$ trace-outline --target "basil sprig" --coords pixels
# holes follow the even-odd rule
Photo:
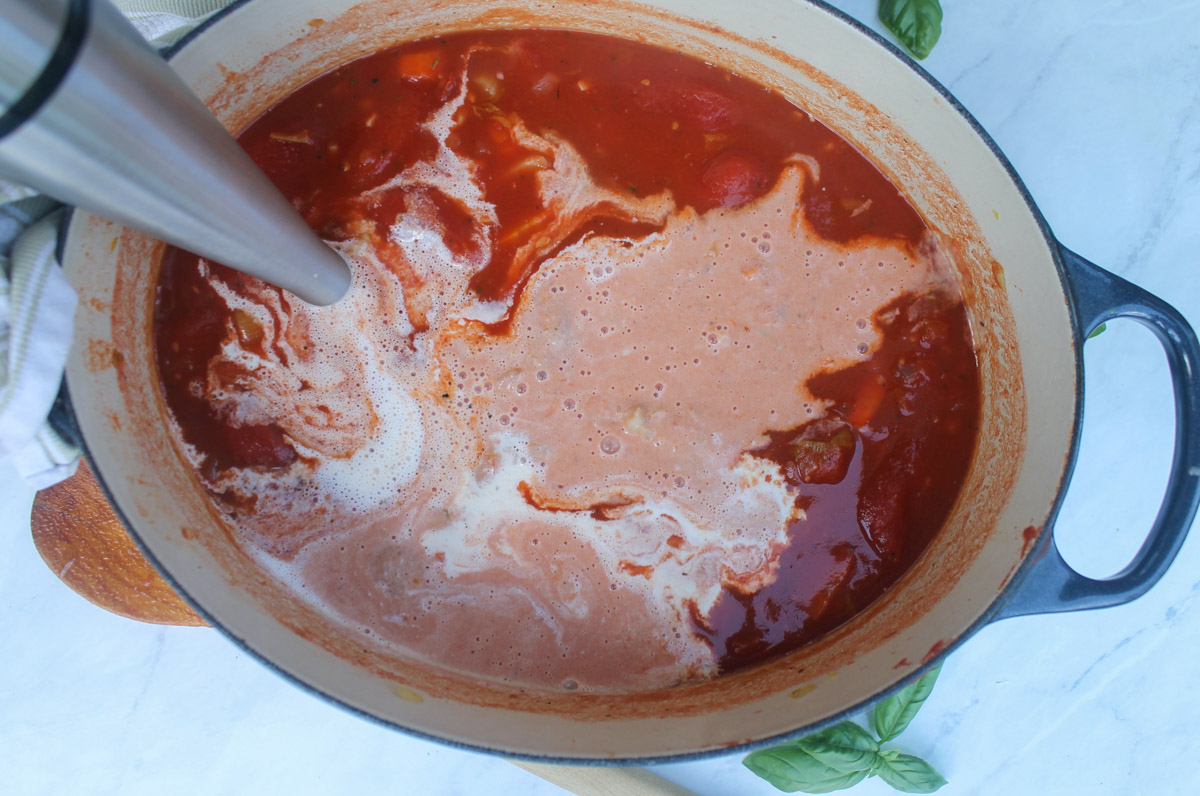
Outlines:
[[[891,741],[902,733],[907,727],[931,693],[940,669],[939,665],[912,684],[876,705],[872,713],[871,722],[881,742]]]
[[[878,16],[883,23],[917,59],[923,59],[929,55],[940,36],[943,13],[939,0],[878,0]]]
[[[907,727],[930,694],[940,670],[940,664],[915,682],[878,704],[872,712],[871,722],[879,740],[854,722],[846,721],[787,744],[756,751],[742,761],[747,768],[784,792],[826,793],[851,787],[871,776],[877,776],[896,790],[911,793],[932,793],[946,784],[946,780],[929,764],[918,757],[890,749],[881,749],[880,743],[894,739]]]
[[[880,755],[882,762],[874,771],[879,777],[896,790],[908,793],[932,793],[948,783],[930,764],[918,757],[893,750],[885,750]]]

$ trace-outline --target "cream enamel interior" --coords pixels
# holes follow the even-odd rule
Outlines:
[[[291,676],[354,708],[421,733],[502,752],[577,758],[640,758],[697,753],[764,738],[829,719],[903,679],[980,618],[1014,574],[1028,547],[1024,531],[1045,524],[1066,466],[1074,421],[1076,361],[1066,297],[1043,230],[1002,164],[966,121],[921,77],[857,30],[820,7],[783,0],[756,0],[737,4],[664,0],[648,5],[384,0],[359,5],[343,0],[253,0],[238,7],[184,47],[171,63],[231,129],[239,129],[291,89],[337,64],[403,40],[450,29],[546,26],[607,32],[674,47],[741,72],[790,96],[863,150],[896,181],[931,224],[955,237],[984,379],[984,425],[966,489],[948,525],[916,567],[883,599],[825,640],[759,670],[668,693],[590,698],[523,692],[375,659],[369,651],[331,642],[306,611],[288,603],[233,553],[219,550],[224,537],[205,498],[168,437],[148,333],[160,243],[79,212],[71,224],[65,265],[81,299],[68,377],[77,414],[101,477],[146,548],[187,594],[226,631]]]

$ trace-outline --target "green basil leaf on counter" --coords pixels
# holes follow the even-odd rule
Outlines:
[[[868,777],[878,776],[894,789],[910,793],[932,793],[948,783],[939,773],[921,758],[891,749],[881,750],[880,744],[896,737],[906,729],[932,691],[941,668],[939,664],[913,683],[877,705],[870,716],[878,739],[854,722],[845,721],[787,744],[761,750],[748,755],[742,762],[748,769],[780,790],[787,792],[826,793],[852,787]]]
[[[917,59],[923,59],[928,56],[940,37],[943,14],[939,0],[878,0],[878,16],[883,23]]]
[[[931,693],[941,668],[940,663],[914,683],[884,700],[875,707],[872,714],[872,723],[880,741],[885,742],[893,739],[900,735],[912,720]]]
[[[930,764],[918,757],[891,750],[880,753],[880,764],[873,772],[894,789],[908,793],[933,793],[948,783]]]
[[[794,742],[795,745],[823,764],[835,770],[846,773],[861,771],[869,771],[877,761],[879,747],[878,743],[868,732],[858,725],[849,721],[845,721],[826,729],[804,737]]]
[[[752,753],[743,760],[743,764],[755,774],[783,792],[827,793],[851,787],[867,777],[867,770],[843,772],[828,766],[796,745],[785,745],[760,750]]]

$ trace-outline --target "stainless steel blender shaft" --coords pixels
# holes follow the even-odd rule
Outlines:
[[[107,0],[0,0],[0,175],[280,286],[315,304],[330,304],[342,296],[350,284],[350,270],[338,254],[324,244],[198,99]]]

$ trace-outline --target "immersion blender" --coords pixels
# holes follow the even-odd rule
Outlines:
[[[0,177],[23,183],[50,195],[286,289],[305,301],[325,306],[339,299],[350,286],[350,272],[345,262],[317,236],[202,103],[108,0],[0,0]]]

